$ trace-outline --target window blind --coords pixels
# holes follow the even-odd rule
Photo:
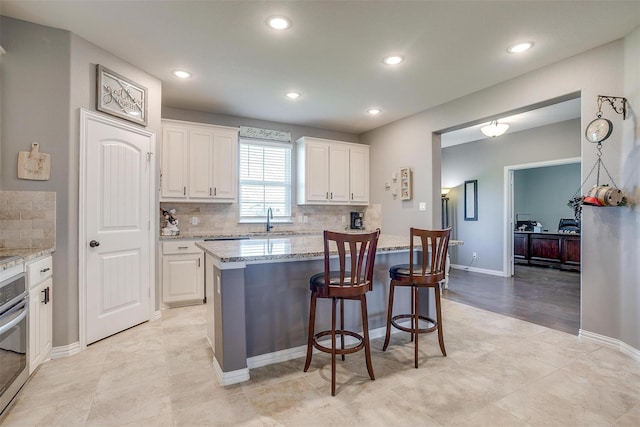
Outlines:
[[[239,203],[240,219],[266,219],[267,208],[272,208],[274,218],[291,218],[291,144],[240,139],[239,150]]]

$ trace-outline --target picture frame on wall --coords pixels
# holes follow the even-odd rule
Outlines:
[[[464,221],[478,221],[478,203],[477,184],[477,180],[469,180],[464,182]]]
[[[97,89],[96,94],[96,109],[100,111],[126,120],[146,127],[147,123],[147,101],[148,93],[147,88],[97,63],[96,68],[96,85]]]

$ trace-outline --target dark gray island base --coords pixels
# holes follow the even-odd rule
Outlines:
[[[205,242],[197,244],[205,250],[205,288],[207,303],[207,336],[214,352],[214,367],[221,383],[227,385],[249,380],[249,369],[305,356],[306,350],[310,298],[309,279],[313,274],[323,271],[322,236],[294,236],[281,238]],[[381,235],[376,258],[373,291],[367,294],[370,337],[384,336],[389,285],[389,266],[408,262],[408,237]],[[318,302],[316,329],[321,330],[330,328],[331,304],[328,300]],[[358,311],[347,306],[358,302],[345,301],[345,328],[360,331],[362,326]],[[396,294],[394,306],[405,310],[410,306],[410,292]],[[434,313],[432,298],[421,298],[423,314]]]

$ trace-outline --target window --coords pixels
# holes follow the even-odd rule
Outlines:
[[[239,185],[240,189],[239,202],[240,220],[250,221],[255,220],[265,220],[267,208],[272,208],[274,219],[290,220],[291,212],[291,154],[292,148],[291,144],[240,139],[239,147],[240,152],[239,159],[240,164]]]

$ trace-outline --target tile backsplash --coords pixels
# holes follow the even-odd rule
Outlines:
[[[28,191],[0,191],[0,249],[24,249],[55,248],[55,226],[56,204],[56,192]]]
[[[238,204],[197,203],[176,203],[162,202],[159,207],[166,210],[175,209],[178,220],[179,235],[184,237],[210,235],[229,235],[265,232],[265,223],[238,223]],[[340,230],[349,228],[350,212],[355,211],[364,213],[364,225],[366,229],[375,229],[381,226],[381,204],[365,206],[292,206],[292,223],[273,223],[272,233],[283,232],[319,232],[325,229]],[[157,212],[160,216],[160,227],[164,226],[165,222],[161,212]],[[193,225],[191,219],[197,217],[198,225]],[[306,216],[307,222],[303,222]],[[298,221],[299,217],[303,221]]]

